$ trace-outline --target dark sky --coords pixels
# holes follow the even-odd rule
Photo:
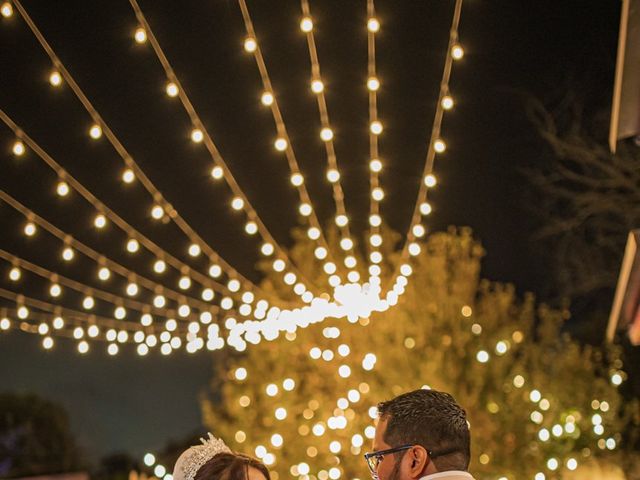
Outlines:
[[[487,250],[483,275],[493,280],[514,282],[520,291],[546,292],[548,275],[538,246],[528,239],[536,225],[531,213],[535,200],[520,170],[549,160],[550,154],[524,114],[523,93],[546,99],[568,84],[603,87],[586,101],[606,105],[612,85],[620,1],[576,1],[465,0],[459,34],[467,55],[454,66],[451,86],[458,106],[445,117],[443,132],[449,150],[435,166],[440,182],[433,199],[432,229],[442,229],[449,225],[470,225]],[[47,2],[28,0],[25,7],[93,104],[157,186],[204,238],[250,278],[259,279],[253,268],[257,243],[241,233],[242,224],[229,212],[227,188],[211,186],[207,152],[189,142],[190,122],[179,104],[163,95],[164,75],[150,47],[134,45],[135,18],[126,0]],[[129,351],[112,360],[97,346],[86,359],[78,357],[71,342],[60,342],[54,352],[43,352],[37,339],[22,333],[0,334],[0,391],[33,391],[60,402],[70,411],[73,427],[91,458],[122,449],[138,455],[199,428],[198,393],[206,389],[211,367],[207,354],[138,357]],[[275,131],[269,114],[259,105],[260,83],[254,61],[241,50],[244,30],[238,6],[234,1],[155,1],[141,1],[141,6],[190,97],[237,178],[276,237],[284,244],[290,244],[289,230],[296,224],[295,199],[283,158],[271,148]],[[382,215],[396,230],[406,229],[416,194],[441,71],[453,1],[445,0],[376,2],[383,29],[377,37],[380,115],[385,125],[380,151],[386,167],[382,181],[387,193]],[[184,258],[186,243],[173,227],[154,225],[148,218],[150,200],[139,184],[124,189],[118,177],[123,165],[107,141],[93,142],[85,135],[91,121],[68,87],[53,91],[45,80],[51,65],[23,21],[17,15],[0,23],[0,107],[97,196],[163,246]],[[366,74],[365,2],[311,1],[321,65],[349,209],[357,233],[364,229],[368,207]],[[325,163],[314,100],[308,89],[309,65],[306,44],[297,27],[300,14],[298,2],[249,2],[249,7],[297,155],[314,202],[323,220],[332,215],[332,201],[323,173]],[[89,226],[92,210],[76,195],[62,201],[54,196],[55,176],[32,153],[17,161],[10,153],[11,132],[0,127],[1,187],[47,219],[107,254],[147,273],[151,258],[142,256],[134,262],[121,254],[123,235],[98,236]],[[26,241],[19,233],[23,221],[8,206],[0,205],[1,248],[81,280],[93,266],[88,262],[65,266],[58,260],[59,244],[44,235]],[[43,285],[33,282],[17,287],[43,298]],[[0,286],[7,288],[5,262]]]

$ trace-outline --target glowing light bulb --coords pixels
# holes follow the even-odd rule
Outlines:
[[[383,129],[383,127],[380,121],[375,121],[371,122],[370,127],[371,133],[375,134],[373,135],[378,135],[382,133]]]
[[[430,214],[432,212],[432,208],[430,204],[428,202],[424,202],[420,204],[420,213],[425,216]]]
[[[192,130],[191,135],[191,140],[195,143],[199,143],[203,141],[204,137],[204,135],[201,129],[196,128]]]
[[[101,214],[97,214],[94,218],[94,219],[93,223],[96,228],[101,229],[105,227],[107,222],[105,215]]]
[[[318,79],[316,79],[312,81],[311,85],[311,89],[314,93],[318,94],[323,92],[324,88],[324,85],[322,81]]]
[[[211,171],[211,177],[217,180],[223,178],[224,172],[222,167],[218,166],[214,166]]]
[[[380,27],[380,23],[379,22],[376,18],[372,17],[368,19],[367,25],[367,29],[371,32],[375,33],[379,31]]]
[[[3,17],[8,18],[12,16],[13,14],[13,8],[10,2],[4,2],[0,8],[0,13],[1,13]]]
[[[372,234],[374,235],[371,235],[369,240],[372,246],[377,247],[379,247],[382,243],[383,241],[381,235],[377,234]]]
[[[67,261],[71,261],[74,257],[75,253],[71,247],[65,247],[62,252],[62,256],[63,260]]]
[[[29,222],[25,224],[24,229],[24,234],[30,237],[36,234],[37,229],[36,225],[32,222]]]
[[[367,79],[367,88],[371,91],[376,91],[378,90],[380,86],[380,82],[378,78],[372,76]]]
[[[17,156],[21,156],[25,153],[26,149],[26,148],[23,142],[18,140],[19,141],[14,142],[12,149],[13,154]]]
[[[332,183],[334,183],[338,182],[340,178],[340,174],[338,170],[334,169],[329,169],[326,174],[327,180]]]
[[[232,208],[237,211],[241,210],[244,206],[244,201],[242,198],[238,197],[234,197],[232,200],[231,205]]]
[[[70,190],[69,186],[65,181],[61,181],[57,184],[56,188],[56,192],[59,196],[64,197],[68,195]]]
[[[51,85],[55,87],[60,86],[62,82],[62,77],[61,75],[58,71],[54,70],[50,73],[49,77],[49,81]]]
[[[369,224],[372,226],[377,227],[381,225],[381,219],[380,215],[374,214],[369,216]]]
[[[371,194],[373,199],[377,201],[380,201],[384,199],[384,192],[382,188],[378,187],[377,187],[373,189]]]
[[[266,91],[262,93],[261,98],[261,103],[265,106],[270,106],[272,105],[274,101],[274,97],[272,93],[267,91]]]
[[[89,345],[88,342],[83,340],[79,343],[77,348],[78,348],[79,353],[84,354],[86,354],[87,353],[89,349]]]
[[[303,216],[309,216],[312,212],[312,208],[310,204],[306,203],[302,203],[299,207],[299,213]]]
[[[333,132],[331,128],[326,127],[321,130],[320,135],[321,139],[326,142],[331,141],[333,138]]]
[[[127,295],[132,296],[134,296],[138,294],[139,290],[138,285],[135,283],[132,282],[127,285],[126,290]]]
[[[452,57],[456,60],[459,60],[463,58],[464,54],[464,50],[462,46],[459,44],[454,44],[451,50]]]
[[[209,267],[208,274],[213,278],[218,278],[222,274],[222,270],[220,266],[216,264],[214,264]]]
[[[434,149],[437,153],[441,153],[445,151],[446,149],[446,145],[444,141],[440,139],[438,139],[434,141]]]
[[[310,227],[307,232],[308,237],[313,240],[317,240],[320,236],[321,232],[320,231],[317,227]]]
[[[193,243],[192,245],[191,243],[188,249],[188,254],[192,257],[198,257],[201,253],[201,247],[197,244]]]
[[[382,169],[382,165],[381,161],[377,159],[376,159],[371,160],[369,167],[370,166],[371,171],[376,172],[376,173],[381,171]]]
[[[448,95],[446,95],[442,98],[441,103],[443,109],[448,110],[452,109],[454,105],[454,101],[452,97]]]
[[[244,48],[246,52],[251,53],[255,52],[257,48],[257,43],[254,37],[247,37],[244,42]]]
[[[156,273],[164,273],[166,269],[166,263],[162,260],[159,259],[154,262],[153,268]]]
[[[434,187],[437,183],[437,180],[436,178],[433,174],[429,174],[424,177],[424,182],[426,186],[430,188]]]
[[[353,248],[353,241],[349,238],[344,238],[340,240],[340,245],[343,250],[347,251]]]
[[[426,232],[424,226],[419,224],[417,224],[412,227],[412,231],[413,235],[419,238],[420,238],[424,236]]]
[[[284,151],[287,149],[288,143],[286,139],[282,138],[277,138],[274,143],[274,147],[279,151]]]
[[[105,267],[101,267],[98,272],[98,276],[100,280],[105,281],[109,279],[111,275],[111,273],[109,269]]]
[[[419,244],[415,242],[411,242],[408,247],[408,251],[411,256],[416,256],[421,252],[421,248]]]
[[[147,40],[147,34],[144,28],[140,27],[135,30],[134,37],[135,41],[139,44],[144,44]]]
[[[164,211],[162,207],[159,205],[154,205],[151,210],[151,217],[157,220],[161,219],[164,215]]]
[[[102,128],[97,124],[93,124],[95,125],[92,125],[89,131],[89,134],[91,138],[95,139],[99,139],[102,135]]]
[[[18,267],[14,267],[10,270],[9,275],[10,280],[15,281],[13,282],[18,281],[21,277],[21,271]]]
[[[180,289],[185,290],[189,289],[191,286],[191,279],[187,276],[182,276],[179,280],[178,285]]]
[[[349,221],[347,216],[343,214],[342,214],[335,216],[335,222],[337,226],[342,227],[346,226],[347,225]]]
[[[253,235],[257,233],[258,229],[256,222],[252,221],[250,221],[245,224],[245,232],[250,235]]]
[[[166,94],[170,97],[175,97],[179,94],[179,89],[177,85],[173,82],[168,82],[165,89]]]
[[[268,256],[272,255],[274,252],[274,246],[270,243],[263,243],[261,247],[261,252],[263,255]]]
[[[123,182],[124,182],[128,184],[132,183],[135,179],[135,175],[132,169],[128,168],[123,171],[122,178]]]
[[[139,249],[139,242],[135,239],[129,239],[126,246],[127,251],[131,253],[136,253]]]
[[[286,267],[286,263],[281,259],[278,259],[273,262],[273,269],[278,272],[282,272]]]
[[[95,305],[95,301],[94,301],[93,297],[89,296],[85,296],[83,300],[82,305],[84,309],[88,310],[92,309]]]
[[[304,182],[304,177],[299,173],[295,173],[291,175],[290,182],[291,180],[292,185],[297,186],[301,186]]]
[[[312,31],[313,29],[313,22],[311,18],[307,16],[306,16],[301,19],[300,24],[300,28],[304,33],[308,33]]]

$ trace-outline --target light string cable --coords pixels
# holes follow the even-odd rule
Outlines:
[[[370,282],[377,277],[379,281],[383,256],[379,248],[382,244],[383,239],[380,233],[382,221],[380,213],[380,203],[384,197],[384,191],[380,185],[379,176],[382,169],[382,163],[379,157],[378,139],[383,127],[378,118],[377,101],[377,92],[380,86],[380,81],[376,74],[375,35],[380,30],[380,24],[375,14],[374,0],[367,0],[367,55],[368,55],[366,84],[368,92],[369,131],[369,148],[370,152],[369,167],[370,198],[369,225],[369,236],[367,240],[369,259],[369,276]]]
[[[153,305],[130,298],[121,296],[77,281],[30,262],[0,248],[0,258],[13,266],[13,267],[29,271],[40,277],[46,279],[50,282],[49,295],[55,298],[59,297],[62,293],[62,285],[85,295],[97,298],[114,305],[118,308],[121,307],[137,311],[143,314],[148,313],[167,318],[175,318],[189,320],[190,314],[186,317],[180,315],[177,309],[165,308],[160,308]],[[218,314],[220,310],[219,306],[211,305],[201,302],[200,309],[204,312]],[[125,316],[128,312],[122,311]]]
[[[209,301],[214,298],[212,292],[218,292],[224,295],[224,304],[234,301],[230,298],[240,289],[240,281],[231,281],[225,286],[192,269],[186,264],[164,250],[129,224],[116,213],[98,199],[49,155],[30,137],[19,126],[15,124],[7,114],[0,109],[0,118],[13,130],[20,142],[25,142],[59,177],[58,191],[62,185],[66,188],[73,188],[79,193],[99,212],[93,224],[97,227],[104,221],[100,217],[107,217],[117,226],[127,234],[130,240],[140,244],[155,255],[157,259],[154,264],[154,271],[158,274],[164,273],[165,265],[168,264],[177,270],[181,276],[178,284],[181,289],[188,290],[191,285],[191,278],[203,286],[202,296]],[[248,305],[255,300],[254,295],[249,292],[244,292],[242,296],[243,305]],[[219,266],[211,265],[210,270],[210,276],[221,274]],[[241,307],[244,312],[248,307]]]
[[[403,292],[408,281],[407,277],[411,274],[410,257],[414,257],[420,254],[421,248],[417,240],[423,235],[425,228],[422,224],[422,217],[428,215],[431,211],[431,206],[427,201],[428,189],[436,185],[436,179],[433,173],[436,153],[443,153],[447,146],[440,137],[441,128],[444,112],[452,107],[452,100],[449,93],[449,83],[453,61],[462,58],[463,54],[462,48],[458,42],[458,30],[463,0],[456,0],[443,73],[440,85],[439,94],[424,167],[422,179],[412,217],[398,263],[391,278],[393,285],[387,293],[387,300],[391,299],[391,303],[397,301],[398,294]]]
[[[313,21],[308,0],[301,0],[301,8],[303,16],[300,22],[300,28],[306,37],[311,65],[311,90],[316,97],[321,125],[320,137],[325,146],[328,167],[326,173],[326,178],[331,184],[333,197],[336,208],[335,220],[340,232],[340,248],[344,251],[346,256],[343,260],[345,267],[349,269],[348,280],[356,283],[359,279],[359,273],[355,270],[357,262],[354,252],[354,242],[351,236],[348,219],[349,219],[344,202],[345,197],[340,180],[340,173],[333,141],[334,135],[330,122],[325,95],[325,85],[322,79],[321,72],[313,28]],[[321,259],[326,256],[322,246],[319,246],[315,253],[316,258]]]
[[[300,285],[293,291],[309,304],[314,295],[308,290],[308,286],[312,286],[311,282],[302,275],[294,264],[289,258],[287,252],[277,242],[259,216],[246,195],[237,182],[195,109],[168,60],[136,0],[129,0],[138,21],[144,30],[145,34],[164,70],[173,93],[178,96],[193,125],[192,139],[204,143],[213,161],[214,165],[211,173],[214,178],[224,178],[233,193],[232,208],[237,211],[244,211],[248,220],[244,230],[250,234],[259,233],[264,241],[261,247],[261,253],[268,257],[275,253],[276,260],[272,264],[273,270],[282,274],[287,285]],[[289,279],[294,279],[292,283]]]
[[[73,250],[67,251],[67,249],[75,249],[95,262],[98,266],[123,277],[131,284],[139,285],[155,294],[154,303],[155,308],[164,308],[167,298],[179,304],[178,311],[189,312],[192,307],[205,311],[217,311],[218,307],[192,298],[184,293],[180,293],[155,282],[128,269],[91,248],[58,228],[26,207],[17,200],[4,191],[0,189],[0,200],[6,203],[20,213],[29,221],[39,226],[60,240],[65,247],[63,251],[63,258],[69,260],[73,258]],[[228,305],[229,313],[233,313],[229,301],[221,307],[226,310]]]
[[[127,167],[135,177],[139,179],[144,187],[150,194],[156,203],[166,212],[169,217],[188,238],[198,250],[202,249],[213,263],[220,264],[231,280],[241,281],[245,290],[261,291],[258,287],[239,273],[219,256],[189,225],[163,196],[120,142],[94,107],[63,64],[60,59],[39,30],[22,5],[19,0],[13,3],[49,57],[55,68],[69,85],[95,123],[92,129],[92,136],[100,137],[103,133],[121,157]]]
[[[279,106],[253,25],[245,0],[238,0],[247,34],[244,44],[245,51],[253,54],[259,71],[264,91],[262,98],[262,102],[265,106],[269,106],[275,123],[278,137],[275,143],[276,150],[284,151],[291,174],[291,182],[297,189],[300,199],[299,210],[302,216],[307,219],[309,226],[307,233],[308,238],[316,241],[321,257],[328,259],[323,265],[323,270],[329,277],[328,282],[333,288],[341,284],[342,280],[337,271],[337,266],[313,206],[295,155],[291,140],[288,134],[282,113]],[[348,225],[348,218],[345,214],[341,214],[334,219],[339,226],[344,227]],[[321,138],[325,140],[334,135],[330,129],[321,131]],[[315,255],[316,260],[322,260]],[[329,136],[323,137],[323,133]]]
[[[92,314],[88,315],[78,311],[32,298],[0,288],[0,297],[16,303],[17,308],[11,309],[4,307],[0,310],[3,317],[0,322],[3,331],[13,327],[27,333],[36,333],[44,336],[42,343],[45,349],[53,348],[54,342],[50,335],[72,337],[78,341],[78,351],[83,354],[89,351],[89,341],[100,341],[111,342],[108,347],[108,354],[115,355],[119,350],[117,343],[138,343],[137,351],[139,355],[145,355],[154,347],[160,343],[161,354],[167,355],[183,345],[179,335],[185,332],[176,330],[170,331],[165,329],[161,332],[155,327],[149,327],[141,328],[139,324],[124,320],[116,320]],[[20,322],[16,326],[12,326],[6,315],[12,312]],[[51,313],[50,315],[36,311],[31,311],[29,307]],[[30,320],[41,320],[39,325],[30,324]],[[68,321],[72,323],[73,329],[70,333]],[[189,332],[185,335],[193,339],[193,334]],[[196,350],[188,349],[191,354]]]

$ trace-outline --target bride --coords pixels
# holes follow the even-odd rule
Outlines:
[[[226,444],[209,433],[207,439],[201,439],[202,445],[191,447],[181,454],[175,465],[173,475],[173,480],[270,480],[269,471],[263,463],[253,458],[243,454],[232,452]]]

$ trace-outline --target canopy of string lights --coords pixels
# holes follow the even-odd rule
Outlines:
[[[54,44],[20,0],[9,0],[1,4],[3,34],[34,43],[24,72],[38,71],[40,95],[52,97],[74,113],[69,142],[82,136],[91,155],[108,157],[108,171],[118,171],[119,186],[104,179],[97,161],[94,176],[75,174],[74,161],[60,149],[46,148],[40,140],[42,127],[22,123],[15,112],[0,105],[4,141],[22,176],[30,177],[30,169],[45,168],[53,180],[50,186],[31,185],[21,197],[11,190],[9,175],[0,193],[4,230],[21,230],[11,249],[0,249],[0,255],[9,288],[0,288],[0,330],[16,329],[38,335],[45,349],[53,348],[56,337],[74,338],[80,353],[88,353],[93,342],[105,342],[108,353],[115,356],[124,344],[133,344],[140,356],[155,348],[165,355],[183,347],[190,353],[229,347],[242,351],[251,345],[332,318],[354,321],[394,307],[411,279],[413,258],[420,255],[427,230],[426,219],[432,209],[427,195],[437,184],[436,159],[447,150],[442,128],[445,113],[455,106],[449,86],[453,65],[465,55],[457,33],[463,0],[450,4],[448,36],[439,40],[446,50],[437,58],[440,64],[432,109],[424,112],[423,165],[408,227],[394,250],[393,269],[385,268],[384,224],[393,212],[385,211],[385,120],[378,107],[384,83],[394,72],[378,72],[375,40],[385,29],[372,0],[362,5],[361,24],[348,32],[363,39],[361,80],[351,90],[363,93],[361,130],[369,150],[358,153],[368,173],[357,180],[360,190],[367,190],[368,212],[356,215],[350,212],[340,155],[341,127],[331,120],[332,101],[341,102],[321,67],[322,32],[309,0],[301,0],[297,15],[287,18],[299,44],[306,50],[306,97],[313,99],[315,116],[303,119],[321,147],[313,165],[322,164],[326,192],[311,190],[318,172],[306,173],[297,148],[303,139],[291,135],[282,98],[293,94],[300,85],[273,81],[270,58],[279,52],[264,46],[262,39],[274,37],[273,28],[255,21],[245,0],[238,1],[233,54],[253,59],[258,76],[257,91],[243,92],[262,111],[263,123],[234,134],[265,146],[286,168],[297,220],[289,228],[298,227],[313,244],[313,259],[323,281],[307,278],[291,256],[286,240],[274,233],[274,222],[285,221],[290,204],[275,205],[244,187],[247,177],[258,175],[254,161],[234,159],[224,153],[224,127],[203,119],[200,105],[206,95],[188,87],[199,67],[171,54],[180,39],[164,37],[136,0],[130,0],[130,18],[120,20],[117,42],[128,42],[131,71],[115,71],[100,80],[80,69],[66,49],[82,46]],[[119,90],[140,82],[135,63],[143,63],[157,103],[184,127],[177,137],[207,169],[206,188],[227,199],[211,211],[221,215],[215,231],[236,249],[253,248],[256,254],[292,293],[285,299],[262,287],[254,272],[225,259],[212,235],[200,233],[191,220],[208,200],[186,205],[174,192],[167,196],[166,176],[180,180],[181,169],[192,169],[188,159],[145,158],[143,142],[163,142],[139,129],[139,138],[119,127],[119,117],[126,116],[128,104],[119,104]],[[92,94],[93,82],[115,83],[112,100],[95,102]],[[219,72],[219,77],[205,79],[210,89],[227,88],[235,82],[232,72]],[[317,197],[323,193],[331,197],[331,214],[320,217]],[[39,115],[51,124],[56,122],[55,112],[43,108]],[[14,85],[12,97],[20,100],[22,84]],[[170,171],[158,182],[158,170]],[[67,209],[63,221],[55,210]],[[324,12],[322,22],[333,21]],[[47,248],[37,242],[48,238]],[[113,189],[121,189],[114,201]],[[238,108],[254,108],[247,103]]]

